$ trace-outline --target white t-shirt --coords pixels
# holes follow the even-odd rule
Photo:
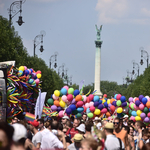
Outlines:
[[[38,132],[33,136],[32,141],[32,143],[34,144],[35,148],[39,142],[40,144],[42,140],[42,136],[40,132]]]

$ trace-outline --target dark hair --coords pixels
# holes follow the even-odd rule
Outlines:
[[[51,125],[51,129],[53,129],[57,130],[58,128],[58,121],[54,120],[55,121],[52,121]]]
[[[144,123],[141,121],[136,121],[138,127],[139,126],[141,130],[143,126],[144,128]]]
[[[46,121],[44,124],[45,127],[47,128],[51,125],[50,122],[51,121]]]
[[[92,124],[87,122],[85,125],[85,127],[86,131],[92,132],[91,131]]]
[[[130,130],[129,126],[123,126],[123,127],[127,132],[128,135],[130,131]]]
[[[58,129],[62,131],[63,130],[63,126],[60,122],[58,125]]]
[[[133,123],[134,126],[134,121],[133,120],[129,120],[128,122],[128,126],[129,126]]]
[[[44,125],[44,119],[39,119],[36,121],[38,121],[42,124]]]
[[[66,125],[70,127],[71,128],[72,128],[72,124],[70,120],[67,120]]]
[[[142,129],[142,136],[146,135],[147,137],[149,133],[148,130],[149,129],[144,129],[143,131]]]
[[[120,124],[121,120],[121,119],[117,117],[114,119],[119,121]]]

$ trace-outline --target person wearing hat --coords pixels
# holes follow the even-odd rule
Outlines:
[[[84,137],[85,131],[86,133],[85,129],[85,125],[84,124],[80,124],[76,129],[78,130],[78,133],[82,134]]]
[[[105,147],[106,150],[124,150],[125,148],[124,143],[118,138],[113,134],[114,127],[113,123],[108,122],[104,127],[104,132],[106,136]]]
[[[95,116],[94,123],[100,131],[101,125],[101,123],[100,120],[101,122],[100,118],[96,117]]]
[[[38,131],[38,127],[39,125],[38,121],[34,120],[32,123],[32,121],[28,121],[28,122],[30,125],[30,129],[31,131],[34,135],[32,139],[32,142],[36,148],[40,148],[42,139],[42,134]]]
[[[63,116],[61,122],[63,126],[64,128],[66,124],[66,123],[69,119],[69,117],[68,116],[64,116],[64,118]]]
[[[74,143],[73,143],[68,146],[68,150],[79,150],[81,147],[81,141],[83,140],[83,136],[80,134],[78,133],[74,135],[73,139]]]
[[[123,117],[123,124],[124,126],[128,126],[128,117],[130,116],[126,115]]]

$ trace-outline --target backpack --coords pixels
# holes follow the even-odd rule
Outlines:
[[[122,148],[122,142],[120,138],[118,138],[120,145],[120,150],[126,150]]]

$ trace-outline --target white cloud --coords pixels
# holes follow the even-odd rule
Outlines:
[[[104,23],[118,23],[119,20],[124,16],[126,16],[128,8],[127,5],[127,0],[98,0],[98,2],[96,6],[96,10],[98,11],[99,20],[98,18],[99,22]]]
[[[142,8],[141,10],[141,14],[146,15],[144,16],[150,17],[150,10],[149,10],[146,8]]]

